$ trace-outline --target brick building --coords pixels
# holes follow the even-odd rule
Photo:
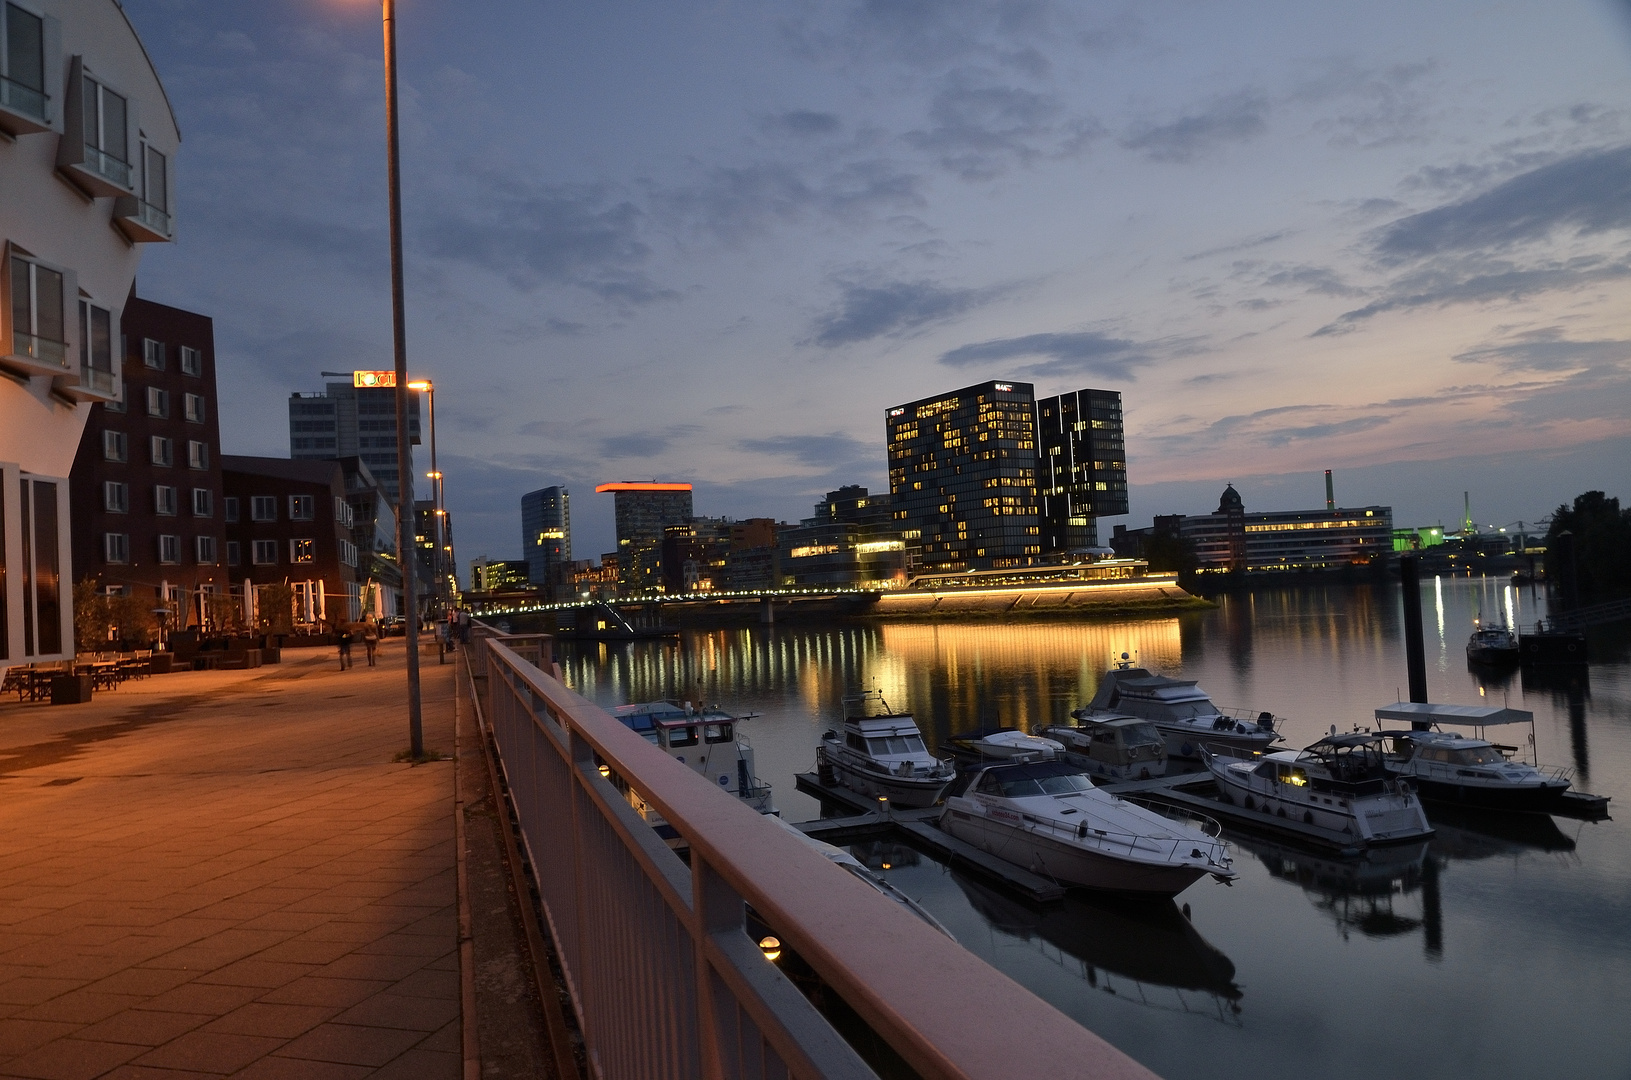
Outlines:
[[[251,581],[255,586],[286,584],[293,588],[296,625],[331,624],[361,618],[357,571],[358,550],[351,537],[354,518],[347,496],[344,472],[340,461],[301,460],[227,455],[222,458],[225,565],[234,579]]]

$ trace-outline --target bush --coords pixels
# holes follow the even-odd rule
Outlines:
[[[294,629],[293,617],[294,591],[288,584],[275,583],[257,588],[257,612],[260,632],[271,634],[292,634]]]
[[[1546,538],[1545,568],[1549,581],[1560,582],[1566,580],[1568,571],[1560,563],[1558,537],[1565,531],[1572,533],[1577,590],[1581,597],[1598,596],[1631,591],[1631,509],[1622,509],[1617,498],[1610,498],[1600,491],[1589,491],[1576,497],[1572,506],[1562,505],[1555,510]]]

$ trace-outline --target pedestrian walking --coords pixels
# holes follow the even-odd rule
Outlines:
[[[379,641],[379,630],[373,621],[369,620],[365,623],[362,635],[366,654],[367,666],[376,666],[376,654]]]
[[[336,635],[341,669],[345,670],[352,665],[351,660],[351,647],[353,638],[349,626],[341,624]]]

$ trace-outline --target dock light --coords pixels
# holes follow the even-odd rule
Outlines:
[[[600,765],[598,770],[601,776],[609,778],[610,770],[608,765],[604,764]]]
[[[777,960],[781,954],[781,944],[778,938],[767,935],[760,940],[758,944],[766,959],[773,962]]]
[[[888,862],[883,862],[880,868],[886,871],[892,868],[891,864]]]

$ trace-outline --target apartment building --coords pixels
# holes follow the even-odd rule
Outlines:
[[[359,552],[352,538],[354,516],[347,495],[341,462],[224,455],[222,465],[225,563],[234,579],[249,580],[254,586],[286,584],[293,590],[295,623],[306,626],[330,625],[363,617],[358,580]]]

